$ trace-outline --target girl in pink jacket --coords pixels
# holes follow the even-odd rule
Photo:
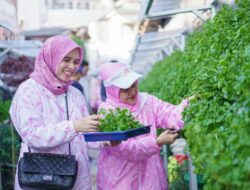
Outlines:
[[[35,68],[29,79],[23,82],[19,87],[14,97],[10,110],[10,115],[15,127],[22,139],[21,149],[19,158],[23,156],[23,152],[27,152],[29,147],[32,152],[44,152],[62,154],[69,154],[68,142],[71,146],[71,153],[76,156],[78,163],[78,170],[77,179],[73,189],[76,190],[91,190],[90,175],[90,168],[87,150],[87,144],[84,140],[82,132],[91,131],[97,131],[98,122],[99,116],[89,116],[86,106],[85,100],[80,91],[69,85],[72,83],[71,79],[72,75],[76,72],[83,58],[83,53],[81,47],[77,45],[74,41],[65,36],[56,36],[47,40],[42,47],[35,61]],[[16,173],[15,190],[21,190],[18,182]],[[67,113],[68,111],[69,120],[67,120]],[[68,107],[66,104],[67,97]]]
[[[98,162],[98,169],[97,182],[98,190],[165,190],[168,188],[166,175],[160,154],[161,145],[172,143],[178,134],[171,134],[167,129],[157,138],[156,129],[160,127],[165,129],[172,128],[179,130],[184,126],[181,113],[187,104],[187,101],[183,101],[180,105],[176,106],[166,102],[146,93],[138,93],[138,79],[142,76],[132,70],[129,66],[122,63],[114,62],[102,64],[100,70],[100,78],[103,80],[107,96],[106,102],[102,103],[99,109],[101,108],[108,109],[115,109],[116,107],[127,108],[138,121],[144,125],[151,125],[151,131],[149,135],[144,135],[129,139],[126,141],[122,141],[121,144],[115,147],[109,147],[100,151]]]

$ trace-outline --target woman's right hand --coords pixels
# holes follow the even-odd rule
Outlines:
[[[167,144],[172,144],[175,140],[178,135],[178,133],[171,133],[170,130],[166,130],[160,134],[157,138],[156,141],[159,146],[161,146]]]
[[[76,132],[95,132],[99,130],[98,127],[100,124],[98,120],[100,119],[100,116],[98,115],[91,115],[89,116],[83,117],[83,118],[79,120],[73,121],[74,127]]]

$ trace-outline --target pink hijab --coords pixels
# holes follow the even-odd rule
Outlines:
[[[105,87],[107,97],[106,102],[107,103],[112,105],[112,107],[115,107],[126,108],[131,112],[138,112],[141,107],[141,98],[140,93],[137,93],[136,99],[137,99],[136,103],[133,105],[129,105],[122,102],[120,100],[119,96],[120,88],[116,87],[117,86],[111,85],[113,86]],[[110,62],[102,65],[101,65],[100,69],[99,76],[101,80],[106,80],[110,78],[118,72],[125,67],[127,67],[127,65],[122,63],[116,62]]]
[[[53,94],[58,95],[66,92],[66,91],[68,87],[74,81],[71,81],[65,82],[57,78],[56,73],[58,67],[61,62],[66,55],[71,51],[75,49],[79,49],[80,55],[80,61],[82,61],[83,57],[83,49],[72,40],[69,37],[61,35],[59,35],[50,38],[46,40],[41,49],[35,61],[35,67],[33,73],[31,73],[30,78],[31,78],[37,81],[37,82],[45,87],[50,90]]]

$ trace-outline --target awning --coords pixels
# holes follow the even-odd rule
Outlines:
[[[36,30],[24,31],[20,33],[26,37],[37,37],[44,36],[48,37],[61,34],[64,34],[70,31],[70,29],[61,27],[52,27],[48,28],[43,28]]]
[[[177,49],[184,49],[183,44],[184,38],[183,31],[181,30],[172,30],[174,31],[155,32],[151,32],[140,35],[137,36],[136,45],[134,48],[130,61],[130,63],[137,72],[144,74],[151,70],[152,65],[156,62],[163,59],[165,57]]]
[[[136,71],[142,74],[145,74],[151,70],[153,64],[163,59],[174,51],[178,49],[179,50],[183,50],[185,45],[185,36],[188,31],[188,24],[184,23],[177,25],[175,24],[180,22],[178,15],[183,14],[189,13],[193,13],[193,19],[197,19],[201,23],[208,19],[204,14],[207,10],[211,10],[211,18],[215,13],[214,4],[215,0],[202,1],[182,0],[141,0],[141,10],[139,16],[141,20],[139,29],[139,33],[137,36],[133,50],[131,54],[130,63]],[[189,19],[190,23],[192,24],[193,20]],[[188,20],[180,20],[185,22]]]
[[[1,48],[0,55],[0,60],[4,60],[3,59],[3,57],[6,56],[7,53],[13,53],[19,55],[24,55],[30,57],[36,57],[42,45],[42,42],[38,41],[0,41],[0,50]],[[1,61],[0,62],[1,64]]]

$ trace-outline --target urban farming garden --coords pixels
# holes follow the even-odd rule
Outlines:
[[[154,65],[152,70],[141,83],[140,89],[151,93],[164,100],[177,104],[184,98],[195,95],[189,106],[184,113],[185,126],[184,131],[184,135],[187,140],[194,165],[197,173],[203,174],[204,185],[204,189],[211,190],[245,190],[250,189],[250,78],[250,0],[242,0],[236,2],[235,8],[224,6],[213,19],[205,24],[198,30],[193,33],[187,38],[185,50],[176,52],[172,54],[164,60]]]
[[[184,135],[189,145],[189,149],[196,169],[196,172],[203,175],[204,189],[209,190],[246,190],[250,189],[250,77],[250,0],[239,0],[234,7],[223,7],[213,19],[205,24],[201,28],[190,35],[187,39],[185,50],[175,52],[164,60],[154,65],[153,69],[140,84],[141,90],[151,93],[164,100],[177,104],[184,98],[195,95],[195,99],[191,100],[190,105],[184,112],[184,119],[186,124],[184,130]],[[8,121],[8,112],[10,101],[0,101],[0,142],[1,148],[0,154],[1,158],[0,163],[0,189],[12,189],[12,187],[20,140]]]

